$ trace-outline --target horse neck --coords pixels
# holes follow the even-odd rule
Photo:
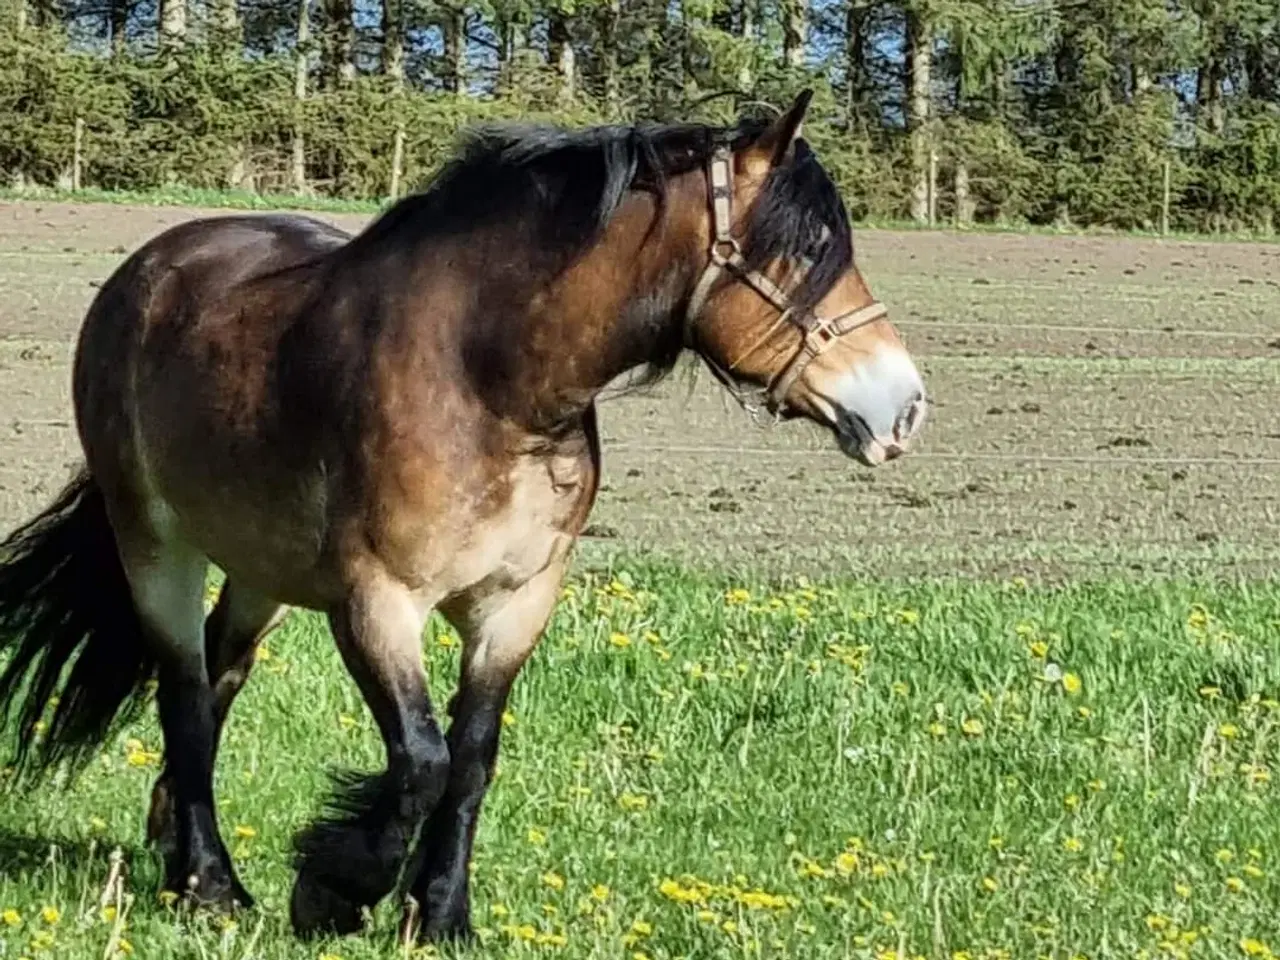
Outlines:
[[[491,385],[508,393],[503,404],[509,414],[523,404],[539,421],[563,422],[582,416],[609,382],[638,367],[672,363],[684,343],[684,310],[705,256],[696,218],[686,212],[690,207],[675,189],[667,197],[665,214],[659,215],[654,198],[637,191],[622,204],[601,239],[530,305],[527,322],[496,333],[506,341],[501,351],[517,358],[507,383]]]

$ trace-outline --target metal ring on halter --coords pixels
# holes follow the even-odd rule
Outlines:
[[[820,318],[812,310],[796,311],[788,294],[760,271],[748,269],[739,241],[731,235],[733,172],[731,149],[720,144],[711,153],[708,172],[708,199],[714,225],[709,261],[692,293],[686,313],[686,342],[691,344],[693,328],[720,273],[726,270],[748,285],[781,312],[778,322],[725,370],[704,354],[703,358],[716,376],[745,409],[753,412],[730,374],[747,356],[757,350],[784,321],[797,328],[802,337],[793,356],[763,391],[766,409],[776,417],[790,391],[808,364],[846,334],[877,321],[887,315],[887,308],[877,300],[831,318]]]

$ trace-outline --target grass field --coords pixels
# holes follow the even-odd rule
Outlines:
[[[856,237],[860,264],[922,367],[935,405],[918,453],[874,472],[851,468],[826,437],[795,424],[755,430],[706,376],[603,404],[604,480],[572,582],[547,639],[518,681],[475,856],[475,914],[483,939],[465,957],[668,958],[1203,958],[1280,955],[1280,825],[1273,779],[1280,771],[1280,245],[863,230]],[[380,741],[319,617],[295,613],[271,641],[231,720],[217,774],[223,829],[259,907],[230,925],[179,915],[157,899],[158,865],[140,840],[161,746],[153,717],[107,746],[75,788],[0,798],[0,958],[366,958],[403,956],[389,903],[363,936],[303,945],[287,928],[291,835],[322,808],[332,769],[381,767]],[[68,391],[70,348],[92,292],[128,251],[162,228],[208,210],[52,201],[0,203],[0,516],[6,530],[46,502],[79,456]],[[449,634],[433,623],[425,650],[438,706],[446,701],[459,654]],[[322,217],[358,231],[369,212],[332,210]],[[127,866],[122,887],[107,883],[115,848]]]
[[[887,586],[697,578],[673,568],[632,563],[575,577],[545,641],[514,691],[499,770],[476,846],[474,900],[483,942],[470,956],[652,957],[958,957],[1263,956],[1280,947],[1280,818],[1274,815],[1280,712],[1280,585],[1208,589],[1177,582],[1030,587],[1020,581]],[[156,898],[157,864],[138,846],[145,801],[156,771],[157,730],[150,722],[110,744],[73,793],[44,792],[6,809],[0,829],[0,858],[13,865],[0,880],[0,956],[106,956],[114,932],[139,956],[368,957],[397,955],[394,909],[382,908],[366,934],[312,945],[293,941],[287,925],[289,836],[319,808],[328,769],[379,766],[381,747],[368,715],[317,617],[297,615],[270,641],[229,728],[217,782],[225,831],[259,907],[232,925],[180,918]],[[456,664],[456,638],[433,622],[425,651],[438,703],[444,701]],[[125,922],[119,930],[98,904],[115,846],[126,851]]]

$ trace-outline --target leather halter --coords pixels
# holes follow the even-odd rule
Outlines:
[[[710,260],[692,294],[686,313],[686,342],[690,341],[694,326],[716,280],[726,271],[744,282],[780,311],[780,316],[772,327],[725,370],[703,352],[703,358],[714,373],[744,407],[748,406],[730,374],[738,365],[767,341],[783,323],[789,323],[801,332],[801,340],[795,352],[780,372],[773,377],[764,390],[765,407],[776,416],[794,384],[808,364],[823,353],[839,338],[887,315],[887,308],[878,300],[824,320],[811,310],[797,311],[788,294],[759,270],[748,269],[739,241],[732,236],[733,160],[730,148],[721,144],[715,148],[709,161],[709,198],[715,234],[710,247]]]

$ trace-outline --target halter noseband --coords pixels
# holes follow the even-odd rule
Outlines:
[[[781,312],[775,324],[725,371],[703,353],[712,371],[746,407],[729,373],[754,352],[785,322],[797,328],[803,337],[796,351],[780,373],[771,380],[764,393],[767,410],[776,415],[794,384],[808,364],[823,353],[839,338],[887,315],[887,308],[878,300],[828,319],[819,318],[812,310],[796,311],[788,294],[760,271],[748,269],[740,244],[731,234],[732,218],[733,169],[731,149],[721,144],[714,149],[709,162],[709,198],[715,234],[710,247],[710,260],[693,292],[686,313],[686,340],[691,339],[692,330],[716,280],[725,270],[747,284]]]

